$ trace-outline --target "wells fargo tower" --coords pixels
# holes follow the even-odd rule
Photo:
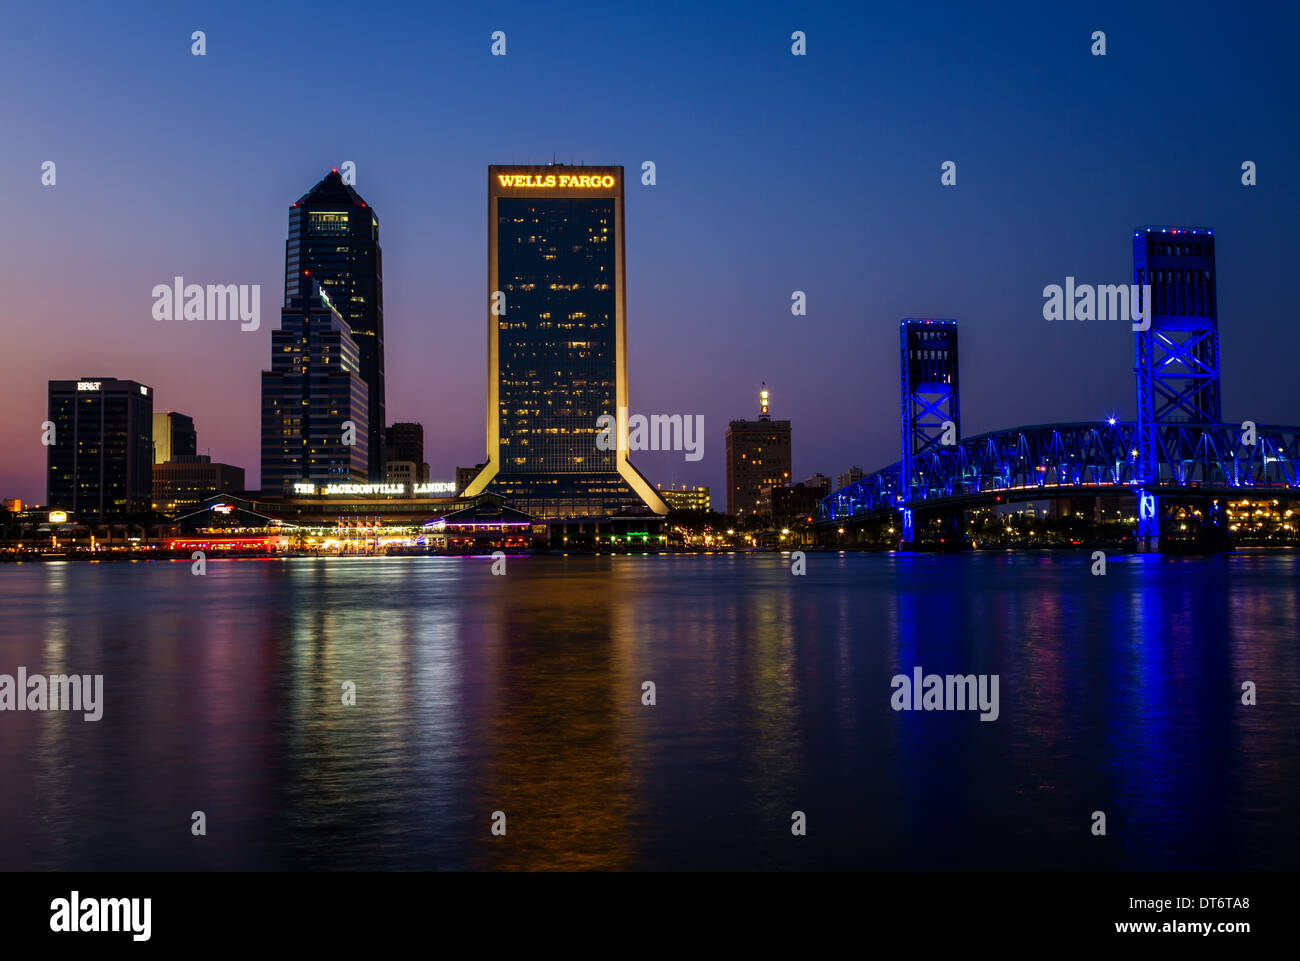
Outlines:
[[[628,506],[646,505],[661,515],[668,509],[655,489],[628,461],[626,438],[628,397],[624,228],[624,172],[622,166],[575,166],[569,165],[489,166],[488,201],[488,329],[487,464],[464,492],[471,497],[489,488],[522,509],[542,518],[608,515]],[[597,444],[602,414],[616,418],[622,438],[603,451]]]

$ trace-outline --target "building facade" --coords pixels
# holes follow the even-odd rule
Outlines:
[[[848,471],[836,475],[835,490],[841,490],[860,480],[865,476],[865,472],[860,466],[854,465]]]
[[[262,372],[261,488],[264,493],[278,495],[290,490],[296,482],[331,483],[365,482],[369,475],[368,390],[359,372],[359,351],[346,322],[332,306],[327,295],[318,290],[310,296],[296,297],[282,311],[280,329],[272,332],[272,370]]]
[[[152,388],[134,381],[109,378],[86,378],[48,382],[48,420],[52,426],[52,442],[47,447],[47,501],[50,508],[70,512],[79,520],[116,521],[148,513],[151,503],[153,447]]]
[[[422,424],[413,422],[399,422],[386,427],[384,433],[385,457],[385,480],[394,480],[394,471],[388,470],[387,465],[392,462],[411,463],[415,468],[415,476],[409,480],[418,484],[429,480],[429,466],[424,460],[424,434]],[[407,468],[403,466],[397,469],[406,480]]]
[[[621,166],[542,165],[517,167],[490,166],[488,173],[488,343],[487,464],[464,491],[470,497],[489,489],[537,518],[608,515],[632,505],[644,505],[662,515],[668,506],[628,459],[625,412],[628,406],[624,229],[624,172]],[[622,424],[614,444],[597,444],[605,414]]]
[[[828,487],[820,484],[812,486],[806,482],[788,486],[765,486],[760,491],[757,514],[774,523],[797,521],[811,522],[816,516],[821,499],[829,493]]]
[[[216,494],[241,493],[245,491],[245,472],[243,468],[221,463],[212,463],[208,455],[178,455],[165,463],[158,463],[153,466],[152,503],[154,511],[169,514],[195,510],[207,499]]]
[[[710,512],[711,508],[710,489],[706,485],[696,487],[668,488],[660,488],[660,494],[671,510],[694,511]]]
[[[759,419],[754,421],[740,420],[730,422],[725,438],[726,457],[727,513],[736,517],[756,516],[761,513],[762,489],[768,487],[783,487],[791,482],[791,421],[774,421],[770,419],[769,393],[765,385],[760,393]]]
[[[378,238],[379,229],[376,213],[335,168],[290,207],[285,266],[285,308],[296,298],[312,296],[314,280],[346,323],[357,348],[359,373],[367,392],[367,476],[377,480],[383,477],[385,406],[382,253]]]
[[[153,463],[157,464],[166,463],[179,456],[192,456],[197,454],[197,437],[193,419],[187,415],[169,411],[153,413]]]

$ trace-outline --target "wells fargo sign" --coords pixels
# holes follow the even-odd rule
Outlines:
[[[614,187],[617,179],[611,174],[595,175],[562,174],[498,174],[497,178],[500,186],[504,188],[525,188],[606,189]]]

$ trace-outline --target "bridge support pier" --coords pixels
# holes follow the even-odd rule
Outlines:
[[[1137,493],[1138,519],[1138,526],[1136,534],[1136,548],[1139,553],[1155,553],[1160,551],[1160,517],[1158,501],[1155,493],[1138,488]]]

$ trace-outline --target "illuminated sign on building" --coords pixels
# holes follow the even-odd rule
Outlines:
[[[48,518],[48,522],[58,524],[66,523],[68,519],[68,514],[64,511],[54,511],[49,513]]]
[[[318,496],[398,496],[451,495],[456,493],[456,484],[452,482],[431,482],[408,485],[403,483],[365,484],[330,484],[319,488],[311,482],[297,482],[292,485],[294,495]]]
[[[413,494],[455,494],[457,485],[453,482],[430,482],[413,485]]]
[[[542,174],[497,174],[500,187],[527,188],[569,188],[606,189],[614,187],[616,180],[613,175]]]
[[[79,381],[77,384],[77,390],[91,392],[99,391],[101,388],[101,382],[93,381]]]
[[[148,396],[148,387],[141,385],[140,390],[141,395]]]

